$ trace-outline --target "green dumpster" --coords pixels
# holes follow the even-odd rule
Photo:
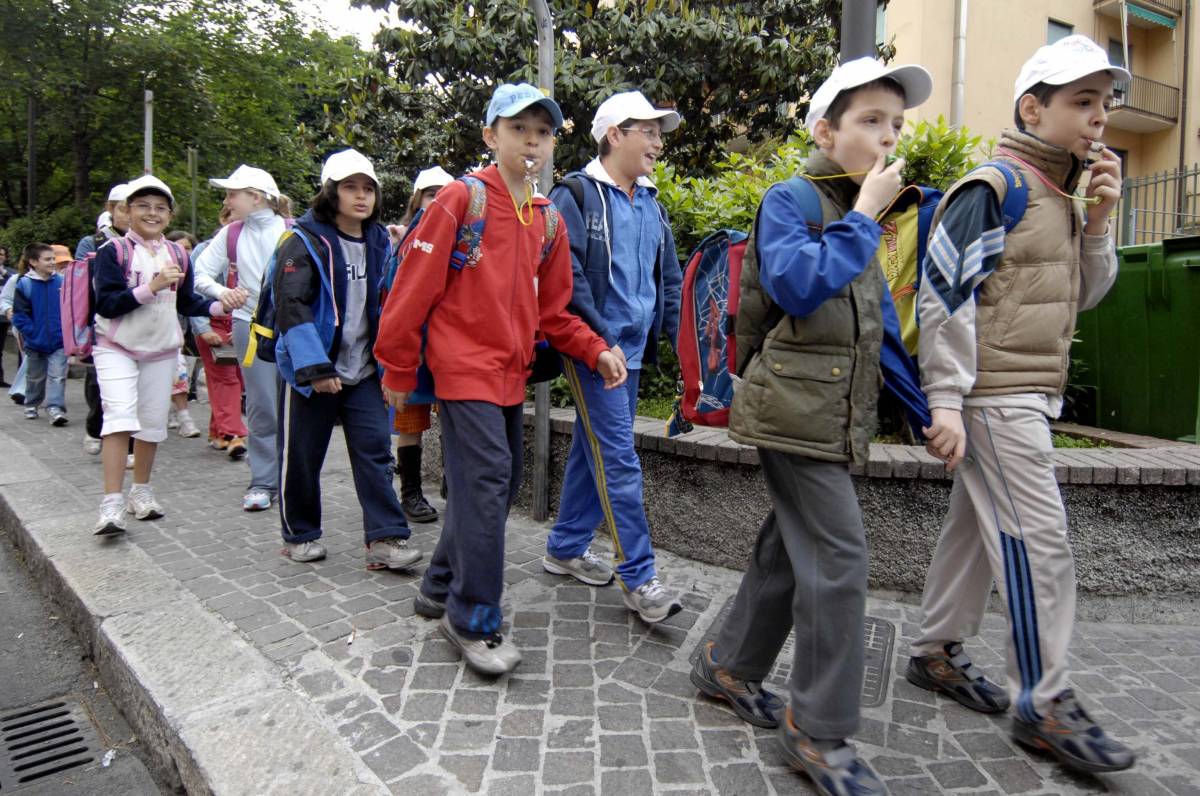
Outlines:
[[[1118,250],[1119,272],[1116,283],[1098,307],[1080,315],[1072,355],[1076,361],[1076,385],[1072,392],[1077,420],[1104,428],[1168,439],[1194,439],[1200,420],[1200,351],[1196,345],[1200,338],[1200,236],[1170,238],[1158,243],[1123,247]]]

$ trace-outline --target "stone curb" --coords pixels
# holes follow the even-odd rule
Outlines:
[[[300,691],[292,688],[280,669],[166,574],[139,548],[120,539],[101,541],[91,535],[96,503],[31,457],[24,446],[0,432],[0,524],[21,549],[35,578],[59,606],[92,656],[104,684],[150,752],[159,774],[169,784],[193,794],[242,796],[246,794],[355,794],[385,794],[390,792]]]
[[[1200,486],[1200,446],[1180,444],[1175,446],[1137,449],[1125,448],[1056,449],[1053,455],[1057,479],[1062,484],[1105,484],[1171,486]],[[697,427],[692,432],[669,438],[665,436],[665,421],[639,416],[634,422],[635,440],[637,448],[691,458],[754,465],[758,463],[757,449],[730,440],[726,429]],[[949,481],[951,477],[942,462],[925,451],[924,447],[892,444],[871,444],[870,459],[865,466],[851,465],[851,474],[876,478],[893,478]],[[576,413],[570,408],[552,408],[551,413],[551,428],[554,433],[571,434]],[[527,405],[525,412],[526,424],[532,424],[533,410]]]

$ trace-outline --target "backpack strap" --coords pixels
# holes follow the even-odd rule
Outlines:
[[[1028,183],[1019,172],[1008,163],[1001,160],[990,160],[976,168],[979,169],[989,167],[999,171],[1006,181],[1006,191],[1001,204],[1001,210],[1004,221],[1004,228],[1007,235],[1020,222],[1027,208],[1029,188]]]
[[[544,243],[541,258],[541,263],[544,263],[548,257],[553,246],[561,218],[559,211],[552,203],[542,208],[542,215],[545,226],[544,235]]]
[[[815,187],[810,181],[798,175],[790,178],[782,183],[799,207],[808,229],[814,240],[819,240],[822,234],[824,217],[821,203]]]
[[[182,248],[176,241],[164,240],[169,254],[181,271],[186,271],[188,266],[188,259]]]
[[[561,182],[568,190],[579,209],[582,213],[584,206],[584,190],[582,178],[576,174],[564,178]]]
[[[469,193],[467,208],[458,231],[455,248],[450,257],[449,266],[455,270],[477,265],[481,255],[481,245],[487,204],[486,187],[479,178],[468,175],[459,179],[467,186]]]
[[[244,226],[244,221],[238,220],[228,225],[226,244],[226,251],[228,266],[226,281],[226,286],[231,289],[236,288],[238,280],[237,271],[237,244]]]

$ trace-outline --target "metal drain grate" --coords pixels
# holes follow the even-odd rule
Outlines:
[[[61,699],[0,714],[0,793],[12,792],[66,770],[78,768],[93,762],[100,746],[88,717],[81,704],[73,700]]]
[[[864,629],[865,640],[864,675],[860,704],[865,707],[875,707],[883,703],[887,692],[895,633],[895,626],[889,621],[868,616],[865,620]],[[794,646],[794,633],[789,633],[767,681],[782,690],[785,696],[791,671]],[[706,644],[714,639],[731,611],[734,597],[730,596],[720,610],[689,659],[693,659]]]

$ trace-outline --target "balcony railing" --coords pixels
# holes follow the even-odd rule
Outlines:
[[[1183,0],[1138,0],[1136,4],[1144,7],[1149,10],[1172,14],[1178,17],[1182,15],[1183,7]],[[1094,5],[1099,6],[1107,4],[1110,0],[1094,0]]]
[[[1113,111],[1127,109],[1151,115],[1173,123],[1178,120],[1179,98],[1180,93],[1177,87],[1133,74],[1131,81],[1120,81],[1114,85],[1114,94]]]

